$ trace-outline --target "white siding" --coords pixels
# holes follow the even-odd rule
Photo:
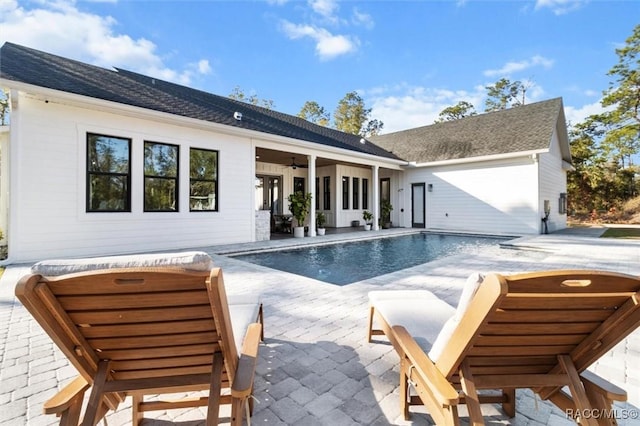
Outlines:
[[[254,235],[254,198],[245,190],[253,185],[253,160],[255,154],[249,139],[236,137],[62,105],[23,97],[12,119],[18,128],[12,128],[20,137],[12,137],[11,143],[19,145],[12,159],[12,229],[9,251],[12,261],[23,261],[54,257],[83,256],[189,248],[216,244],[253,241]],[[86,132],[132,138],[132,211],[128,213],[86,213]],[[175,144],[180,146],[179,212],[163,213],[143,213],[143,144],[145,140]],[[219,212],[189,212],[189,151],[190,147],[219,150]]]
[[[403,199],[405,210],[403,215],[404,223],[411,224],[411,184],[424,182],[426,187],[426,227],[430,229],[452,231],[515,235],[540,233],[540,218],[538,214],[537,165],[530,156],[518,159],[428,168],[408,169],[404,180]],[[433,186],[432,193],[427,190],[429,183]]]
[[[566,228],[567,224],[567,214],[559,214],[559,205],[560,193],[567,193],[566,172],[562,166],[563,162],[558,139],[557,132],[554,132],[549,153],[541,154],[539,160],[540,197],[539,204],[539,211],[540,217],[544,217],[544,200],[549,200],[551,208],[548,223],[548,231],[552,232],[557,230]]]

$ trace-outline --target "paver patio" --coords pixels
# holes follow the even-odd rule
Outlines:
[[[366,342],[367,294],[369,290],[426,288],[455,306],[465,280],[471,272],[499,272],[504,274],[547,269],[603,269],[636,275],[640,274],[640,244],[636,242],[553,234],[517,239],[513,244],[528,250],[492,250],[472,255],[456,255],[408,269],[341,287],[247,263],[221,254],[238,247],[216,247],[200,248],[210,253],[216,265],[223,268],[228,294],[262,292],[265,306],[265,342],[261,346],[255,384],[256,403],[251,421],[255,425],[431,425],[431,418],[425,413],[414,414],[411,421],[403,420],[398,399],[398,357],[383,337],[376,345]],[[0,425],[41,425],[56,424],[56,417],[41,415],[42,403],[51,396],[75,374],[74,370],[12,295],[17,279],[29,270],[30,265],[15,265],[7,268],[0,282]],[[639,425],[640,410],[640,329],[593,366],[594,371],[627,390],[629,401],[617,407],[619,425]],[[536,399],[531,391],[519,391],[517,395],[517,415],[514,419],[505,418],[498,407],[482,406],[488,424],[545,425],[572,424],[562,411]],[[150,425],[184,424],[193,425],[203,424],[204,410],[193,409],[150,413],[157,419],[144,423]],[[118,411],[107,416],[108,424],[113,426],[130,424],[129,404],[123,404]],[[358,237],[363,234],[342,234],[328,237],[306,238],[305,242]],[[299,243],[293,240],[281,240],[250,245],[268,247]]]

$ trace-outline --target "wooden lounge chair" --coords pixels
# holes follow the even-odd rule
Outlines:
[[[507,276],[492,274],[483,279],[469,277],[457,309],[449,306],[433,295],[402,295],[391,291],[386,296],[380,292],[371,293],[369,340],[376,334],[386,334],[400,356],[400,394],[402,411],[408,420],[410,404],[423,404],[438,425],[459,425],[458,405],[466,403],[471,425],[484,425],[480,403],[501,403],[509,417],[515,416],[515,388],[532,388],[542,399],[551,401],[581,425],[617,425],[612,402],[627,400],[625,391],[586,370],[593,363],[640,326],[640,278],[609,272],[575,270],[539,272]],[[402,324],[402,311],[415,312],[415,300],[422,304],[425,321],[435,318],[442,330],[435,334],[432,325],[425,324],[422,332],[419,319],[411,319],[409,324]],[[499,394],[480,392],[488,389],[502,390]],[[381,329],[374,329],[374,322],[381,324]],[[410,396],[411,386],[418,396]],[[445,319],[434,310],[449,316]]]
[[[133,397],[133,425],[140,424],[144,412],[174,408],[208,406],[206,425],[218,425],[220,404],[231,404],[231,425],[242,425],[244,407],[248,410],[262,326],[259,322],[245,325],[246,334],[243,339],[235,339],[222,273],[219,268],[201,267],[197,270],[185,270],[184,265],[172,264],[168,267],[135,267],[89,270],[97,267],[95,263],[83,272],[47,277],[40,274],[30,274],[22,278],[15,289],[17,297],[81,374],[45,404],[45,413],[58,415],[62,425],[77,425],[81,413],[85,390],[91,389],[84,412],[82,425],[94,425],[128,396]],[[208,396],[174,401],[144,400],[144,395],[208,390]],[[252,323],[257,318],[245,315]]]

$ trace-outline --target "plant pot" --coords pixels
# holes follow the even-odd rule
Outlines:
[[[383,222],[382,224],[382,228],[384,229],[388,229],[392,227],[392,223],[390,222]]]
[[[304,227],[294,227],[293,230],[293,234],[294,238],[303,238],[305,229]]]
[[[321,236],[325,235],[325,233],[326,229],[324,228],[317,228],[317,235]]]
[[[364,227],[365,231],[370,231],[372,227],[372,225],[370,224],[365,224]]]

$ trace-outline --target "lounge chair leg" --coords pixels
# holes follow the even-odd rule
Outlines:
[[[485,425],[484,423],[480,406],[479,399],[469,364],[466,359],[461,365],[459,372],[460,376],[460,383],[465,395],[465,402],[468,408],[470,420],[470,425],[477,426]]]
[[[374,312],[375,308],[371,305],[369,309],[368,329],[367,341],[370,343],[372,342],[372,338],[373,322]]]
[[[559,355],[558,360],[562,368],[565,372],[569,380],[569,388],[578,412],[592,412],[592,408],[583,384],[572,360],[570,356],[566,355]],[[598,424],[596,420],[589,416],[581,416],[578,420],[581,425],[595,426]]]
[[[408,382],[409,378],[407,374],[407,370],[409,367],[409,361],[405,358],[401,358],[400,375],[400,396],[401,410],[403,413],[405,421],[410,419],[409,404],[409,384]]]
[[[82,424],[82,426],[93,426],[98,423],[102,410],[101,409],[103,404],[102,400],[103,396],[103,390],[109,370],[110,361],[106,360],[99,361],[97,372],[95,376],[93,385]]]
[[[502,407],[506,415],[511,418],[515,417],[516,413],[516,398],[515,393],[516,393],[515,389],[503,389],[502,391],[504,400],[502,404]]]
[[[241,426],[243,418],[243,410],[246,400],[238,398],[232,398],[231,407],[231,413],[230,426]]]
[[[223,359],[221,352],[216,352],[213,357],[211,380],[210,384],[208,405],[207,414],[207,420],[206,422],[207,426],[213,426],[218,424],[219,420],[220,397],[222,377]]]
[[[144,396],[136,394],[132,396],[132,422],[133,426],[138,426],[143,418],[143,413],[141,409],[144,400]]]

